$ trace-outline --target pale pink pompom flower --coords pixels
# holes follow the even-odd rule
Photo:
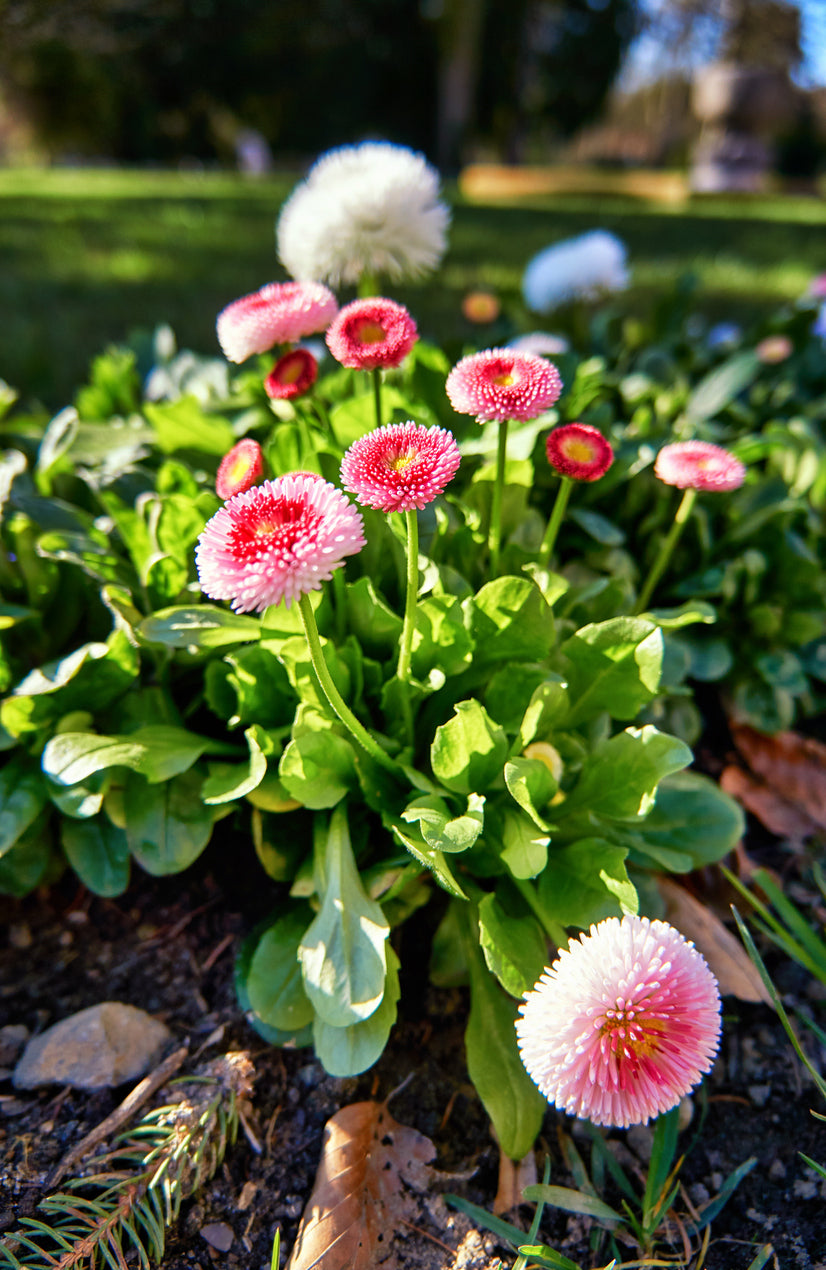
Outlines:
[[[555,366],[541,357],[504,348],[484,351],[465,357],[453,367],[446,381],[446,392],[456,413],[474,415],[479,422],[532,419],[550,409],[558,399],[562,389],[562,381]]]
[[[326,341],[332,355],[345,367],[362,370],[397,368],[419,338],[415,322],[405,307],[389,299],[377,297],[353,301],[341,310],[327,332]]]
[[[755,346],[755,353],[758,359],[765,365],[777,365],[788,359],[794,351],[794,346],[790,338],[783,334],[768,335]]]
[[[577,422],[552,429],[546,440],[546,455],[551,466],[562,475],[577,480],[590,482],[601,478],[613,462],[613,449],[605,437],[595,427]]]
[[[388,425],[374,430],[357,440],[344,455],[341,466],[342,484],[364,505],[386,512],[398,512],[424,508],[442,491],[458,470],[461,461],[457,443],[450,432],[435,426],[429,428],[410,422]]]
[[[628,915],[604,920],[570,944],[525,997],[516,1026],[520,1054],[527,1071],[546,1098],[558,1108],[596,1124],[623,1127],[643,1123],[675,1107],[712,1066],[720,1038],[720,999],[716,981],[701,954],[666,922]]]
[[[654,466],[654,473],[664,483],[683,489],[723,492],[739,488],[745,479],[746,469],[742,462],[724,448],[708,442],[695,440],[666,445],[658,453]]]
[[[305,348],[298,348],[287,353],[277,361],[269,375],[264,380],[265,391],[271,399],[291,400],[306,393],[316,381],[318,372],[318,364],[312,353]]]
[[[277,344],[292,344],[308,335],[325,330],[338,312],[338,304],[332,292],[323,284],[315,282],[269,283],[256,292],[238,299],[226,307],[218,316],[216,326],[219,343],[228,360],[239,364],[252,355],[265,352]]]
[[[263,474],[263,457],[260,444],[252,438],[242,438],[223,458],[219,466],[216,478],[216,492],[221,499],[226,500],[247,490],[258,482]]]
[[[210,519],[197,541],[196,560],[201,588],[212,599],[229,601],[236,612],[260,611],[283,600],[288,609],[294,600],[320,587],[346,559],[365,547],[362,517],[342,492],[316,475],[301,472],[289,474],[234,496]]]

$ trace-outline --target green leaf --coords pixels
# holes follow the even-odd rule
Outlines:
[[[674,608],[649,610],[649,615],[663,630],[675,630],[689,625],[714,623],[717,619],[716,611],[711,605],[699,600],[693,600]]]
[[[476,646],[475,662],[482,664],[497,661],[541,661],[547,656],[553,643],[554,633],[553,614],[538,588],[526,579],[513,576],[505,576],[488,583],[473,597],[465,601],[463,606],[469,617],[471,634]]]
[[[126,833],[114,825],[104,816],[97,816],[91,820],[64,820],[61,827],[61,842],[67,858],[82,882],[95,894],[110,898],[121,895],[128,888],[130,871],[130,854]]]
[[[133,682],[139,672],[139,656],[123,631],[115,631],[106,643],[88,643],[63,658],[44,665],[30,672],[0,706],[0,719],[13,735],[20,736],[46,725],[73,711],[87,708],[91,701],[96,711],[102,711],[123,695]]]
[[[147,643],[160,643],[172,648],[212,648],[259,639],[262,633],[262,626],[260,620],[252,616],[237,614],[207,604],[190,607],[178,606],[161,610],[141,622],[138,628],[138,636]]]
[[[495,1128],[502,1151],[513,1160],[521,1160],[531,1148],[539,1132],[547,1103],[526,1072],[517,1048],[515,1027],[517,1004],[506,995],[489,972],[481,956],[475,929],[465,936],[471,979],[471,1008],[465,1039],[469,1075]],[[476,927],[476,923],[467,921],[466,927]]]
[[[289,793],[305,806],[314,809],[334,807],[357,785],[357,776],[352,746],[347,740],[330,730],[303,732],[292,740],[285,749],[279,765],[279,778]]]
[[[550,826],[538,809],[546,807],[558,790],[558,784],[547,765],[538,759],[528,758],[516,758],[508,761],[505,765],[504,772],[505,784],[514,799],[540,829],[548,830]]]
[[[431,762],[434,775],[447,788],[455,792],[466,794],[485,791],[501,774],[508,751],[508,743],[504,731],[492,721],[478,701],[472,699],[456,703],[454,717],[437,729],[431,748]]]
[[[422,864],[431,871],[442,888],[450,894],[462,900],[467,898],[454,877],[445,859],[443,852],[427,844],[420,833],[410,833],[399,821],[391,820],[390,825],[392,831],[404,847]]]
[[[202,777],[197,771],[189,771],[161,784],[150,784],[137,774],[128,774],[125,783],[123,799],[127,838],[131,852],[141,866],[150,874],[158,876],[184,871],[200,855],[210,838],[213,824],[213,813],[200,800]]]
[[[207,413],[195,397],[183,397],[174,402],[154,403],[144,403],[143,410],[146,417],[155,429],[158,447],[163,453],[170,454],[184,449],[222,457],[231,449],[236,439],[229,423],[211,413]]]
[[[46,802],[46,790],[39,772],[31,767],[21,758],[12,758],[0,771],[0,857],[10,850],[22,835],[35,821]]]
[[[363,888],[352,851],[345,807],[338,807],[331,817],[325,854],[326,878],[320,912],[306,932],[299,948],[306,991],[320,1019],[334,1027],[345,1027],[371,1017],[382,1001],[386,971],[386,942],[390,929],[379,904],[369,898]]]
[[[336,1077],[346,1077],[356,1075],[370,1068],[382,1054],[397,1015],[397,1005],[400,997],[399,974],[400,962],[392,946],[387,944],[387,972],[383,997],[379,1006],[368,1018],[344,1027],[332,1026],[318,1016],[313,1023],[313,1039],[317,1056],[329,1074]]]
[[[544,910],[563,926],[574,926],[584,929],[604,918],[638,912],[638,897],[634,886],[628,877],[625,865],[627,849],[597,837],[583,839],[562,847],[554,847],[549,853],[547,866],[538,880],[539,895]]]
[[[613,1224],[624,1220],[622,1215],[601,1200],[585,1193],[574,1189],[538,1183],[526,1187],[523,1192],[523,1199],[527,1202],[543,1202],[566,1211],[593,1217],[602,1224],[608,1223]]]
[[[571,704],[567,725],[581,724],[606,709],[616,719],[631,719],[656,696],[660,681],[663,652],[663,634],[653,623],[644,618],[621,617],[583,627],[560,647],[568,666],[568,693]]]
[[[654,849],[682,853],[687,859],[685,866],[672,865],[673,870],[681,872],[711,864],[723,858],[742,837],[745,831],[745,816],[740,806],[711,779],[693,771],[678,771],[663,779],[657,789],[654,806],[644,821],[635,827],[629,839],[644,852]]]
[[[245,985],[250,1007],[266,1025],[287,1033],[298,1032],[312,1022],[314,1015],[313,1007],[304,989],[301,964],[299,958],[299,948],[310,919],[311,911],[307,905],[301,904],[276,920],[261,936],[246,968]]]
[[[489,712],[507,731],[515,733],[519,728],[527,703],[531,701],[532,695],[548,680],[549,672],[543,666],[528,664],[518,664],[503,667],[490,676],[485,692],[484,705]]]
[[[482,831],[484,824],[484,797],[472,793],[468,798],[466,815],[454,817],[446,801],[439,796],[427,795],[414,799],[402,813],[402,819],[409,823],[418,823],[423,837],[430,847],[450,853],[462,852],[473,846]]]
[[[350,628],[359,640],[365,652],[370,656],[387,657],[397,651],[402,629],[402,620],[377,594],[372,580],[368,577],[362,577],[346,587],[347,611]]]
[[[472,653],[472,643],[470,635],[465,626],[462,607],[454,597],[431,596],[419,601],[416,611],[411,663],[413,673],[416,678],[425,680],[433,669],[437,668],[447,676],[459,674],[470,664]]]
[[[591,537],[601,544],[610,547],[621,546],[625,541],[626,534],[610,520],[598,513],[581,509],[574,508],[569,513],[569,517],[583,529]]]
[[[266,736],[263,729],[253,725],[244,732],[251,753],[247,764],[209,764],[209,777],[204,782],[201,791],[201,797],[204,803],[210,805],[226,803],[244,797],[259,786],[267,771],[267,759],[261,747],[260,740]]]
[[[505,810],[497,824],[501,838],[501,860],[516,879],[527,879],[535,877],[545,868],[548,857],[549,836],[539,835],[534,824],[523,815],[515,811]]]
[[[64,785],[73,785],[84,782],[92,774],[112,767],[123,766],[141,774],[152,784],[162,782],[189,769],[204,752],[215,748],[215,743],[176,727],[159,724],[145,726],[128,735],[108,737],[86,732],[70,732],[59,734],[48,742],[42,755],[42,767],[47,776]]]
[[[235,708],[231,723],[257,724],[264,728],[282,728],[292,723],[296,706],[295,696],[285,669],[271,650],[263,645],[253,644],[224,656],[223,663],[227,668],[226,683],[235,693]]]
[[[535,738],[548,735],[566,722],[569,714],[569,697],[567,685],[560,676],[556,676],[546,673],[544,681],[535,688],[520,723],[517,744],[520,749],[525,749]]]
[[[81,784],[65,787],[52,781],[47,778],[48,795],[53,804],[66,816],[79,819],[85,819],[96,815],[102,807],[109,779],[103,772],[95,774]]]
[[[686,404],[686,413],[692,422],[700,422],[714,417],[733,401],[756,377],[761,364],[754,351],[748,351],[734,356],[705,376],[693,390]]]
[[[494,974],[508,994],[519,999],[535,985],[548,961],[546,937],[539,923],[531,916],[512,917],[505,909],[496,894],[490,893],[481,900],[478,907],[480,944],[489,970]]]
[[[658,783],[667,776],[686,767],[693,759],[692,751],[681,740],[658,731],[652,724],[639,728],[628,728],[611,738],[590,757],[573,792],[556,808],[558,824],[571,812],[584,810],[595,816],[621,820],[637,820],[648,814],[653,806]]]
[[[0,858],[0,893],[22,898],[40,884],[47,872],[52,858],[52,842],[47,817],[43,814],[32,824]]]

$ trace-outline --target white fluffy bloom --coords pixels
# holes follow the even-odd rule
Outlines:
[[[535,331],[515,338],[508,342],[508,347],[514,351],[546,357],[560,356],[570,351],[570,341],[564,336],[539,331]]]
[[[439,198],[439,176],[420,153],[388,143],[372,142],[339,148],[321,156],[284,205],[277,226],[278,255],[289,274],[300,280],[326,281],[332,285],[357,282],[364,273],[381,274],[393,279],[419,275],[436,268],[444,252],[450,212]]]
[[[579,299],[593,299],[606,292],[621,290],[628,285],[629,277],[626,265],[626,247],[615,235],[602,230],[597,230],[553,245],[536,255],[527,265],[522,282],[523,297],[528,308],[535,312],[546,313],[565,303]]]

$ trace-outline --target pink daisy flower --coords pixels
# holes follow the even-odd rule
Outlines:
[[[319,588],[345,560],[365,546],[362,518],[343,493],[318,476],[294,472],[236,495],[210,519],[197,541],[196,559],[201,589],[212,599],[230,601],[236,612],[260,611],[283,600],[288,609],[294,599]]]
[[[221,500],[226,500],[237,494],[244,492],[259,481],[263,473],[263,457],[261,448],[258,442],[250,438],[243,438],[224,457],[219,466],[216,478],[216,492]]]
[[[345,488],[355,495],[359,503],[386,512],[397,512],[423,508],[437,496],[454,476],[460,465],[460,456],[457,444],[450,432],[435,426],[428,428],[411,421],[378,428],[357,440],[344,455],[341,466],[341,479]]]
[[[504,348],[480,352],[463,358],[451,371],[446,382],[447,394],[455,411],[475,416],[479,422],[532,419],[549,409],[557,400],[562,389],[562,381],[555,366],[541,357]]]
[[[228,361],[240,363],[252,355],[265,352],[278,343],[292,344],[306,336],[326,329],[339,310],[334,294],[325,286],[315,282],[268,283],[258,291],[234,301],[219,314],[216,325],[218,340]]]
[[[660,450],[654,464],[655,475],[664,483],[683,489],[691,488],[702,491],[727,491],[739,488],[745,479],[746,469],[742,462],[727,450],[712,443],[696,440],[666,445]]]
[[[569,944],[525,998],[516,1025],[519,1050],[528,1073],[548,1100],[561,1109],[598,1124],[622,1127],[645,1122],[674,1107],[711,1067],[720,1041],[720,1000],[716,981],[700,953],[666,922],[634,916],[606,919]]]
[[[613,451],[611,445],[597,429],[591,426],[576,422],[553,429],[546,439],[546,453],[550,465],[563,476],[583,481],[594,481],[603,476],[613,462]]]
[[[299,348],[287,353],[277,361],[269,375],[264,380],[265,391],[271,399],[290,400],[306,393],[317,380],[318,367],[315,357],[307,349]]]
[[[788,336],[781,334],[766,336],[757,345],[755,349],[756,356],[764,365],[775,365],[781,363],[790,357],[794,350],[793,343]]]
[[[362,370],[398,367],[419,337],[415,322],[405,307],[391,300],[379,297],[353,301],[342,309],[327,331],[326,341],[332,355],[345,367]]]

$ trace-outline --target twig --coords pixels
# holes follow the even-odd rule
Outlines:
[[[181,1066],[188,1055],[188,1046],[183,1046],[166,1058],[154,1071],[144,1078],[110,1114],[67,1153],[47,1181],[47,1187],[52,1190],[69,1170],[91,1150],[122,1126]]]

